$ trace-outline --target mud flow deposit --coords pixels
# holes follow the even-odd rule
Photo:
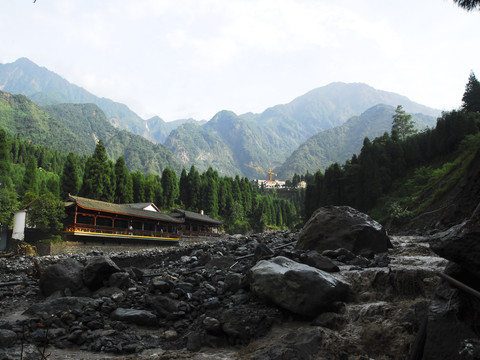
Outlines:
[[[39,267],[35,267],[31,256],[0,257],[0,359],[274,359],[343,359],[347,360],[374,359],[408,359],[418,331],[426,315],[432,294],[439,280],[438,273],[443,271],[447,261],[432,253],[423,237],[391,237],[393,248],[372,258],[364,258],[347,251],[327,252],[322,256],[323,265],[318,263],[321,255],[294,248],[299,233],[285,231],[245,236],[226,236],[213,242],[183,243],[178,248],[147,250],[119,253],[102,253],[94,250],[86,255],[36,257]],[[285,308],[277,304],[278,299],[264,299],[252,290],[252,268],[260,262],[279,257],[289,259],[309,267],[327,267],[325,272],[349,287],[349,298],[335,301],[313,316],[300,315],[297,308]],[[75,276],[75,269],[81,269],[83,277],[65,285],[59,284],[60,279],[40,284],[38,270],[45,271],[54,265],[65,266]],[[86,279],[91,285],[84,287]]]

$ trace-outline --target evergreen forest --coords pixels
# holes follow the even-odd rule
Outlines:
[[[307,187],[305,198],[305,216],[307,220],[318,207],[329,205],[348,205],[367,213],[384,224],[403,223],[422,212],[432,202],[438,199],[456,184],[465,172],[472,160],[480,156],[480,83],[472,72],[466,86],[461,109],[443,113],[437,120],[436,127],[416,134],[410,117],[399,105],[392,120],[392,131],[374,139],[365,138],[360,152],[342,165],[335,163],[329,166],[323,174],[320,170],[313,174],[306,174]],[[427,190],[430,195],[425,197]]]
[[[203,210],[205,214],[224,221],[224,229],[229,232],[244,232],[254,229],[262,232],[266,227],[275,229],[290,228],[300,222],[299,211],[292,202],[278,197],[276,192],[265,192],[246,178],[221,176],[211,168],[200,174],[193,165],[189,170],[183,169],[180,176],[173,170],[168,167],[159,175],[149,173],[145,174],[138,170],[129,171],[122,155],[114,162],[108,158],[103,140],[99,140],[92,156],[79,156],[71,152],[66,155],[21,139],[20,136],[8,136],[5,130],[0,129],[0,224],[11,225],[14,210],[22,208],[36,199],[41,199],[41,203],[51,205],[35,220],[35,225],[44,222],[62,207],[62,201],[67,199],[69,194],[114,203],[135,203],[152,202],[163,211],[167,211],[179,208],[197,212]],[[44,231],[57,230],[62,226],[57,221],[44,226]]]
[[[334,163],[324,170],[300,175],[296,174],[287,183],[291,187],[285,191],[260,189],[246,177],[221,176],[211,167],[201,173],[194,166],[180,171],[166,167],[159,173],[130,170],[124,157],[119,155],[115,161],[108,155],[102,138],[97,141],[92,154],[67,153],[36,143],[31,136],[26,141],[21,134],[12,135],[0,127],[0,226],[12,225],[13,212],[38,199],[43,208],[33,218],[36,226],[46,231],[58,230],[61,226],[63,203],[70,194],[113,203],[131,203],[152,202],[165,212],[178,208],[198,212],[202,211],[211,217],[223,220],[225,231],[232,233],[271,229],[292,228],[306,221],[318,207],[329,205],[348,205],[367,213],[385,224],[402,223],[418,214],[455,184],[473,159],[480,156],[480,84],[472,72],[466,86],[461,109],[445,112],[437,120],[436,127],[416,132],[411,115],[398,106],[392,119],[392,130],[372,140],[365,137],[361,151],[343,164]],[[306,181],[307,189],[299,189],[295,186],[302,180]],[[430,191],[431,196],[425,197],[425,191]]]

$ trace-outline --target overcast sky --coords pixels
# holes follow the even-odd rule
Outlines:
[[[366,83],[378,89],[395,92],[427,106],[447,110],[459,107],[471,69],[480,76],[480,11],[468,12],[457,7],[452,0],[132,0],[36,0],[0,0],[0,63],[10,63],[21,57],[26,57],[98,96],[124,103],[145,119],[157,114],[166,121],[189,117],[208,120],[221,110],[231,110],[239,114],[251,111],[257,113],[277,104],[286,103],[313,89],[337,81]]]

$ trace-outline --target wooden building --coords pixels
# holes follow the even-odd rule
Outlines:
[[[222,222],[203,215],[187,211],[177,210],[170,214],[163,213],[152,203],[116,204],[74,196],[70,196],[66,206],[67,217],[64,222],[65,226],[64,234],[78,241],[82,237],[87,238],[116,239],[114,240],[124,239],[144,241],[177,242],[184,233],[190,236],[219,235]]]
[[[178,209],[176,209],[168,215],[172,217],[178,219],[184,219],[183,230],[183,234],[189,236],[214,236],[220,234],[220,227],[222,226],[223,222],[210,217],[204,214],[203,211],[199,213]]]

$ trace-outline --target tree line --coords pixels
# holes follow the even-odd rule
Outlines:
[[[410,171],[421,166],[427,166],[437,159],[451,154],[465,137],[476,134],[480,131],[480,83],[472,72],[466,86],[461,109],[443,113],[437,120],[435,129],[428,129],[420,133],[414,132],[410,117],[399,105],[393,118],[391,133],[375,138],[372,142],[369,138],[364,139],[363,146],[359,154],[355,155],[341,166],[337,163],[331,164],[323,174],[320,170],[313,174],[305,174],[307,185],[305,199],[305,214],[307,219],[319,207],[327,205],[348,205],[365,212],[373,208],[379,199],[390,192],[395,181],[401,178]]]
[[[144,174],[140,171],[129,171],[122,155],[114,162],[107,157],[104,143],[99,139],[92,156],[79,156],[71,152],[67,155],[21,140],[19,136],[9,137],[4,130],[0,128],[0,224],[11,225],[13,211],[18,209],[35,199],[42,198],[42,203],[52,205],[52,212],[57,212],[63,201],[70,195],[76,195],[97,200],[116,203],[133,203],[152,202],[165,212],[177,207],[196,212],[202,211],[212,217],[222,219],[226,230],[232,232],[243,232],[253,229],[261,231],[266,227],[279,228],[292,227],[300,221],[296,208],[290,201],[280,198],[274,193],[265,193],[260,190],[246,178],[221,176],[211,168],[200,174],[193,165],[189,171],[183,169],[179,178],[175,171],[165,167],[161,175]],[[58,221],[49,225],[55,228],[60,226]]]

